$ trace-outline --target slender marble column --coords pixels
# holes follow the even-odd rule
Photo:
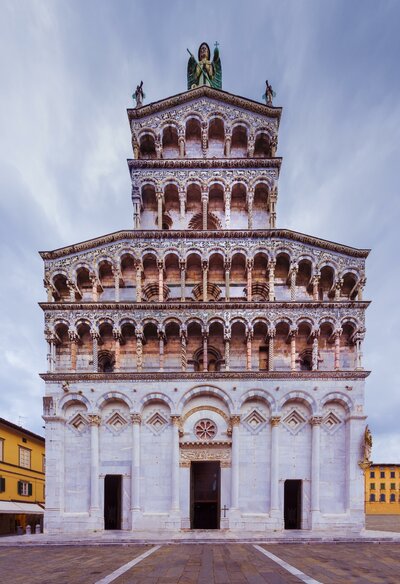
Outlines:
[[[141,303],[142,299],[142,265],[140,262],[136,262],[135,269],[136,267],[136,301]]]
[[[229,192],[225,192],[225,228],[228,229],[230,228],[230,223],[231,203],[231,193]]]
[[[119,332],[115,332],[117,333],[114,333],[115,347],[115,372],[119,372],[121,367],[120,362],[120,355],[121,341],[121,337]]]
[[[231,149],[231,143],[232,137],[230,131],[226,130],[225,139],[225,155],[228,159],[230,157]]]
[[[171,415],[172,429],[173,434],[172,443],[172,482],[171,489],[172,493],[171,502],[171,512],[178,513],[180,512],[180,499],[179,495],[180,483],[179,479],[180,459],[179,439],[180,417],[179,415]]]
[[[208,205],[208,191],[204,192],[203,190],[201,199],[202,201],[202,226],[203,230],[207,230],[207,225]]]
[[[356,336],[355,340],[356,352],[356,370],[361,370],[363,369],[362,362],[362,342],[364,337],[363,334],[358,333]]]
[[[290,285],[291,301],[295,301],[296,299],[296,278],[298,270],[298,266],[293,266],[291,267],[290,276]]]
[[[49,337],[47,339],[47,371],[49,372],[53,372],[53,363],[52,359],[53,353],[53,345],[54,341]]]
[[[91,413],[88,417],[90,425],[91,435],[91,462],[90,485],[90,513],[92,513],[99,510],[99,426],[101,421],[100,416]]]
[[[132,449],[131,472],[131,508],[132,514],[137,513],[140,509],[140,434],[141,416],[137,413],[131,414],[132,432]],[[134,527],[134,519],[132,515],[132,528]]]
[[[252,340],[253,332],[254,331],[251,330],[247,331],[247,360],[246,358],[247,364],[247,370],[251,370],[252,368]]]
[[[225,263],[225,297],[226,301],[229,301],[230,297],[230,276],[231,264],[230,260],[226,260]]]
[[[185,218],[185,211],[186,195],[186,191],[183,189],[179,191],[179,195],[180,215],[180,219],[183,221]]]
[[[203,260],[202,265],[202,269],[203,289],[203,302],[207,302],[208,300],[208,292],[207,288],[208,282],[208,262]]]
[[[318,370],[318,332],[315,332],[314,335],[312,349],[312,369],[313,371]]]
[[[317,274],[312,277],[313,293],[313,301],[318,301],[319,299],[319,286],[320,276]]]
[[[180,260],[180,274],[181,294],[181,300],[183,303],[186,299],[186,263],[184,260]]]
[[[178,140],[179,148],[179,152],[180,158],[184,158],[185,156],[185,137],[183,136],[179,136]]]
[[[156,194],[157,202],[157,217],[158,229],[162,231],[162,216],[163,196],[163,192],[159,190]]]
[[[77,348],[78,338],[76,332],[72,331],[69,331],[70,345],[70,351],[71,371],[75,373],[77,366]]]
[[[252,274],[253,266],[254,264],[253,259],[247,259],[247,263],[246,261],[247,267],[247,301],[252,301]]]
[[[232,450],[231,454],[232,458],[231,475],[231,509],[237,510],[239,507],[239,454],[239,433],[240,415],[234,415],[230,417],[232,432]]]
[[[119,302],[120,292],[120,282],[121,272],[119,267],[116,267],[114,271],[114,276],[115,296],[115,302]]]
[[[187,368],[187,336],[186,329],[181,329],[181,370],[186,372]]]
[[[278,188],[274,187],[271,192],[269,196],[269,228],[273,230],[276,226],[276,211],[277,193],[277,189]]]
[[[271,480],[270,488],[271,496],[270,500],[271,508],[271,514],[279,514],[279,426],[281,418],[278,416],[273,416],[270,421],[271,425],[271,469],[270,482]]]
[[[207,332],[203,332],[203,371],[208,371],[208,334]]]
[[[165,335],[164,333],[161,329],[158,333],[159,337],[159,370],[161,373],[164,369],[164,351]]]
[[[98,282],[96,276],[92,276],[91,280],[92,282],[92,300],[93,302],[97,302],[98,300]]]
[[[249,190],[248,195],[248,228],[249,230],[253,229],[253,210],[254,192]]]
[[[269,260],[268,264],[269,286],[269,301],[272,302],[275,300],[275,269],[276,261],[277,260],[273,259]]]
[[[311,460],[311,509],[312,515],[318,514],[320,511],[320,428],[322,421],[322,416],[313,416],[310,421],[312,428],[312,437]]]
[[[336,330],[334,333],[334,369],[339,371],[340,367],[340,346],[341,328],[340,330]]]
[[[164,278],[164,265],[162,259],[157,262],[159,273],[159,284],[158,288],[159,292],[159,299],[158,297],[159,302],[163,302],[164,298],[163,299],[164,293],[163,294]]]
[[[143,367],[143,331],[142,326],[138,325],[135,330],[136,340],[136,358],[137,370],[138,372],[142,371]]]
[[[275,330],[270,330],[268,333],[269,337],[269,341],[268,360],[268,370],[273,372],[274,368],[274,342]]]
[[[230,348],[231,332],[229,331],[225,331],[224,337],[225,345],[225,370],[228,371],[230,370]]]
[[[97,373],[98,371],[98,343],[99,335],[98,331],[94,330],[91,331],[93,350],[92,349],[93,361],[93,372]]]
[[[56,345],[55,341],[53,341],[51,347],[51,370],[54,371],[56,370]]]
[[[292,331],[290,335],[291,351],[291,371],[295,371],[296,369],[296,331]]]

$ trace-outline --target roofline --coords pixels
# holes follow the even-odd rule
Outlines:
[[[395,466],[400,466],[400,462],[393,463],[389,463],[385,462],[386,463],[372,463],[369,468],[374,467]]]
[[[277,118],[279,124],[282,112],[282,108],[263,104],[254,100],[233,94],[220,89],[213,88],[205,85],[182,92],[137,108],[128,108],[127,111],[129,122],[133,119],[139,119],[169,108],[189,102],[200,97],[206,96],[219,101],[224,101],[236,107],[240,107],[265,116]]]
[[[0,417],[0,426],[1,424],[5,426],[26,434],[42,442],[45,442],[45,438],[35,433],[9,421],[5,419]]]
[[[235,239],[240,237],[272,239],[273,238],[284,238],[320,247],[320,248],[359,258],[367,258],[371,250],[369,249],[359,249],[287,229],[269,229],[267,230],[228,230],[224,231],[218,230],[192,230],[122,230],[60,248],[50,251],[39,251],[39,254],[43,260],[49,260],[56,259],[91,249],[103,245],[126,239],[130,240],[151,238],[160,239],[176,238],[193,239],[201,238],[204,239],[224,238]]]

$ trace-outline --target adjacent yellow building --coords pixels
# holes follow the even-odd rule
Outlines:
[[[366,514],[387,515],[400,514],[400,464],[372,464],[365,472],[365,508]]]
[[[4,419],[0,417],[0,534],[16,533],[19,526],[25,532],[27,524],[31,526],[33,534],[36,525],[43,522],[45,494],[45,439],[34,433]]]

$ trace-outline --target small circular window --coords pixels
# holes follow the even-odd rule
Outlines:
[[[212,420],[208,419],[203,419],[195,424],[194,432],[197,438],[201,440],[209,440],[215,437],[217,430],[216,424]]]

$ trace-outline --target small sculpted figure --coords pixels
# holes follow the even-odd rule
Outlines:
[[[143,100],[145,96],[143,90],[143,81],[141,81],[140,85],[137,85],[135,92],[132,96],[132,97],[136,102],[136,108],[141,107],[143,104]]]

